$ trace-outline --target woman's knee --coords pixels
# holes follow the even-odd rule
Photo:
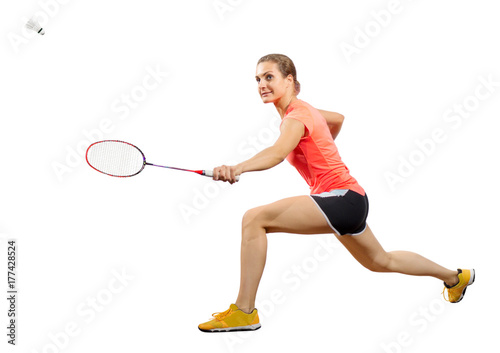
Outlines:
[[[263,219],[264,221],[264,212],[263,207],[259,207],[248,210],[244,213],[242,220],[242,228],[245,229],[255,227],[262,227],[264,224]]]
[[[391,256],[390,253],[384,251],[378,254],[372,258],[361,264],[368,269],[373,272],[391,272],[390,267],[391,260]]]

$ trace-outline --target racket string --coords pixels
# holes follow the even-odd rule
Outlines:
[[[93,168],[105,174],[122,177],[131,176],[140,172],[144,167],[145,159],[143,153],[136,147],[123,141],[101,141],[90,146],[87,152],[87,161]]]

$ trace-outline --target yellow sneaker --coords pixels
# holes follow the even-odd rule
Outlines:
[[[229,309],[223,312],[211,314],[215,319],[201,324],[197,327],[204,332],[220,332],[243,331],[250,331],[259,329],[261,326],[258,314],[257,309],[253,309],[252,313],[248,314],[239,309],[235,304],[231,304]]]
[[[473,269],[469,270],[465,269],[458,269],[458,274],[459,282],[455,285],[451,287],[444,283],[445,287],[443,290],[443,297],[448,301],[452,303],[457,303],[461,301],[466,291],[467,286],[473,284],[475,279],[475,270]],[[448,292],[448,298],[444,297],[444,293],[447,288]]]

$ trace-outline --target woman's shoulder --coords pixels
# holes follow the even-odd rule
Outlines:
[[[304,117],[305,118],[309,118],[314,120],[318,119],[323,120],[323,118],[319,110],[308,103],[302,100],[297,99],[297,100],[291,103],[289,108],[286,114],[294,112],[293,113],[293,115],[299,115]]]
[[[306,114],[311,113],[314,108],[309,104],[302,100],[298,99],[290,103],[290,104],[285,115],[287,115],[293,112],[295,114]]]

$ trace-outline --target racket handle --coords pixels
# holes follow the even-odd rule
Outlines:
[[[213,177],[213,170],[203,170],[203,174],[202,175],[209,177]],[[238,176],[240,175],[236,176],[236,181],[239,181],[240,180],[240,176]]]

